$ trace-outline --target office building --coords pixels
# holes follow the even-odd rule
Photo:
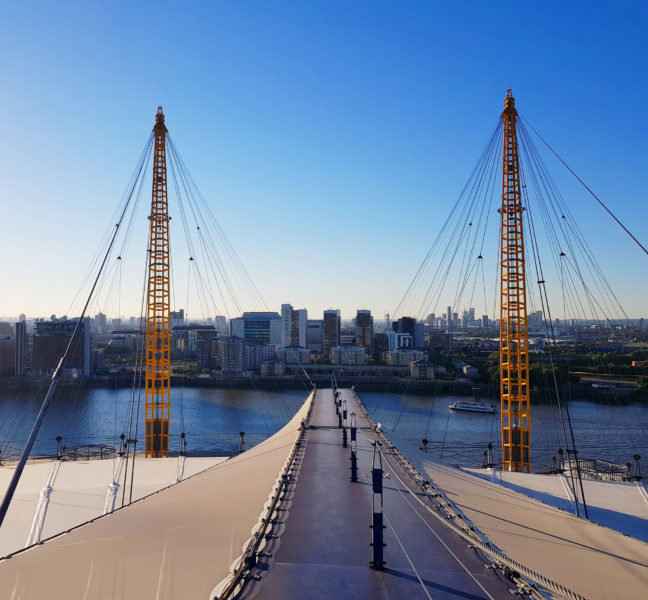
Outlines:
[[[324,310],[323,316],[322,337],[322,353],[330,358],[332,348],[340,346],[341,342],[341,323],[340,310],[337,309]]]
[[[217,331],[222,335],[228,335],[229,330],[228,326],[228,322],[226,317],[222,315],[218,315],[214,317],[214,326]]]
[[[296,310],[289,304],[282,304],[281,309],[281,319],[282,323],[281,328],[282,339],[281,343],[282,347],[295,346],[305,347],[307,342],[307,309],[300,309]]]
[[[15,341],[13,336],[2,335],[0,338],[0,376],[13,376],[15,372]]]
[[[403,348],[402,349],[392,350],[386,353],[386,361],[388,365],[401,366],[408,366],[413,362],[420,361],[425,359],[425,354],[423,351],[411,349]]]
[[[368,361],[368,357],[366,348],[357,346],[339,346],[331,349],[331,364],[342,365],[366,365]]]
[[[177,311],[170,311],[170,324],[172,329],[175,327],[180,327],[185,325],[185,316],[184,309],[180,309]]]
[[[287,365],[293,365],[298,364],[305,365],[310,363],[310,350],[307,348],[296,346],[288,346],[290,347],[283,348],[276,353],[276,358]]]
[[[17,376],[23,376],[25,373],[25,359],[27,347],[27,342],[26,323],[24,320],[15,323],[15,353],[14,374]]]
[[[245,312],[242,316],[231,320],[230,323],[230,332],[231,336],[238,337],[249,343],[282,345],[282,320],[280,315],[275,312]]]
[[[107,316],[100,312],[94,316],[94,332],[98,334],[104,334],[108,333]]]
[[[366,348],[368,353],[371,353],[373,340],[373,318],[369,310],[357,310],[355,327],[356,331],[355,338],[355,344],[359,347]]]
[[[323,320],[307,320],[307,327],[306,346],[311,352],[320,353],[322,352],[323,326]]]
[[[206,326],[196,330],[196,349],[197,367],[199,371],[206,369],[211,370],[214,366],[215,363],[213,350],[214,346],[213,342],[218,338],[218,332],[212,327]]]
[[[40,321],[36,322],[33,340],[33,368],[37,371],[48,373],[54,370],[65,352],[79,321],[78,319],[59,319],[61,320]],[[89,321],[85,319],[79,325],[79,329],[63,366],[66,371],[73,370],[79,371],[87,377],[90,373],[90,334],[88,325]]]
[[[215,358],[215,362],[214,366],[225,375],[240,375],[244,368],[244,342],[241,338],[229,336],[231,337],[220,337],[215,340],[216,351]]]
[[[431,351],[440,349],[449,351],[452,350],[452,334],[438,330],[434,330],[432,331],[428,331],[426,335],[428,344]]]

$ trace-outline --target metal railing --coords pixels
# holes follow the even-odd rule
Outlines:
[[[226,586],[217,594],[213,596],[213,600],[227,600],[236,596],[240,590],[238,588],[243,585],[256,565],[260,546],[268,534],[268,531],[274,523],[273,515],[277,510],[278,504],[291,481],[289,475],[292,470],[299,452],[304,446],[308,429],[306,425],[310,422],[316,393],[314,389],[306,416],[302,423],[299,434],[284,466],[279,475],[279,483],[271,493],[271,502],[261,520],[261,526],[254,532],[238,562],[239,563]]]
[[[543,588],[570,600],[587,600],[585,597],[510,558],[503,552],[491,544],[486,537],[478,531],[468,519],[458,512],[439,490],[419,473],[398,449],[391,442],[382,430],[375,430],[383,443],[391,452],[411,479],[417,484],[425,497],[437,510],[431,513],[436,516],[444,523],[465,539],[470,542],[471,546],[482,551],[494,560],[494,566],[502,570],[507,578],[514,582],[519,588],[525,590],[527,594],[532,594],[537,598],[545,598],[527,579]],[[360,408],[368,422],[375,428],[375,424],[368,412],[353,390],[352,390]],[[445,517],[440,514],[441,510],[445,511]]]

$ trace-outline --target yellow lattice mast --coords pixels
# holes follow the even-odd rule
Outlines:
[[[158,107],[154,129],[154,157],[150,227],[148,283],[147,294],[146,345],[146,457],[164,457],[168,455],[170,392],[170,344],[171,340],[170,319],[170,262],[166,159],[166,131],[162,107]]]
[[[501,208],[501,260],[500,351],[501,415],[503,470],[530,472],[530,426],[529,367],[526,290],[524,244],[519,159],[516,126],[517,113],[512,94],[508,89],[502,116],[504,127],[502,203]]]

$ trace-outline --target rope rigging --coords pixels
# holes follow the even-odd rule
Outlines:
[[[642,244],[638,240],[616,216],[569,166],[557,153],[526,119],[522,118],[544,144],[578,181],[604,209],[626,233],[641,249],[644,253],[648,254],[648,249]]]
[[[575,451],[574,433],[565,394],[571,397],[572,374],[562,355],[562,339],[570,322],[584,329],[594,323],[625,327],[631,324],[620,297],[606,276],[573,212],[573,202],[563,197],[532,138],[531,130],[640,247],[645,249],[612,212],[568,166],[527,121],[520,119],[517,129],[523,214],[531,251],[529,259],[535,270],[526,269],[527,314],[540,314],[542,321],[535,325],[534,338],[544,341],[545,357],[538,353],[532,360],[537,384],[543,391],[552,389],[560,424],[560,434],[556,431],[556,444]],[[496,315],[498,303],[500,248],[495,249],[495,232],[490,233],[492,205],[502,148],[502,121],[498,121],[463,189],[391,316],[411,314],[418,319],[437,313],[445,298],[451,299],[447,303],[454,312],[483,303],[484,314]],[[488,310],[489,286],[486,275],[487,265],[495,265],[492,309]],[[562,323],[553,315],[562,312]],[[497,255],[495,263],[488,260]],[[400,424],[400,416],[393,428]],[[612,390],[617,402],[618,394]]]

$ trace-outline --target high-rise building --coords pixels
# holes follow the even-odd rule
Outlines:
[[[308,320],[307,322],[307,330],[306,347],[311,351],[317,353],[322,353],[322,338],[323,320]]]
[[[400,334],[406,334],[410,335],[416,347],[424,347],[424,323],[417,323],[417,319],[413,317],[407,317],[405,316],[392,323],[392,330]]]
[[[27,343],[26,322],[24,321],[18,321],[15,325],[15,367],[14,372],[16,376],[23,376],[25,373],[25,359]]]
[[[341,340],[341,318],[339,309],[330,309],[323,312],[322,335],[322,350],[324,354],[330,358],[332,348],[340,346]]]
[[[78,322],[78,319],[62,320],[39,321],[35,325],[35,331],[33,341],[33,368],[40,371],[50,372],[56,368],[68,345]],[[63,366],[66,369],[82,370],[83,375],[90,375],[90,334],[88,325],[89,321],[85,318],[80,326],[75,340],[71,347],[66,361]]]
[[[367,365],[368,357],[365,347],[353,346],[343,346],[339,347],[331,348],[331,364],[348,365]]]
[[[390,329],[386,332],[375,333],[373,337],[373,358],[376,360],[381,360],[385,352],[389,351],[390,345],[389,335],[393,333]]]
[[[225,374],[228,375],[240,374],[244,367],[244,340],[238,337],[218,337],[215,342],[216,348],[216,354],[217,368]]]
[[[214,346],[213,342],[218,336],[218,332],[213,328],[203,327],[196,330],[196,344],[197,366],[198,370],[209,369],[213,369],[213,354],[212,350]]]
[[[356,319],[356,329],[355,342],[358,347],[366,348],[368,353],[371,353],[373,340],[373,318],[369,310],[357,310]]]
[[[452,333],[437,330],[435,331],[429,331],[427,335],[429,347],[432,350],[438,349],[442,349],[450,351],[452,348]]]
[[[230,321],[230,335],[244,339],[248,343],[270,344],[281,345],[282,341],[282,323],[281,316],[275,312],[245,312],[242,317],[235,318]]]
[[[214,327],[219,333],[223,335],[227,335],[229,330],[226,317],[221,315],[217,315],[214,319]]]
[[[543,312],[540,310],[527,315],[527,322],[529,330],[541,330],[544,324]]]
[[[185,314],[184,309],[180,309],[177,311],[170,311],[170,318],[171,328],[183,326],[185,325]]]
[[[307,335],[307,309],[300,309],[296,310],[289,304],[282,304],[281,308],[282,330],[282,339],[281,343],[282,347],[295,346],[305,347]]]
[[[11,376],[15,374],[15,342],[12,336],[0,335],[0,376]]]
[[[100,312],[94,316],[94,329],[95,333],[100,334],[104,334],[108,332],[107,322],[107,318],[105,314]]]

